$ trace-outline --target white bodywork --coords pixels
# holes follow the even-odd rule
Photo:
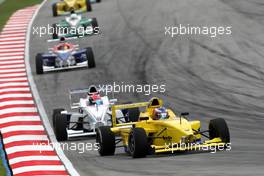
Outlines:
[[[86,98],[80,98],[78,103],[71,102],[71,107],[72,109],[76,109],[80,112],[71,112],[63,111],[60,113],[70,115],[70,122],[71,122],[67,130],[68,138],[78,137],[85,136],[91,136],[96,134],[96,128],[100,126],[110,126],[112,125],[111,118],[111,107],[117,99],[110,99],[106,96],[102,96],[101,99],[102,104],[90,104],[88,95]],[[78,122],[82,117],[83,121],[83,129],[71,129],[76,123],[73,122]],[[124,116],[121,110],[117,110],[116,112],[117,116],[117,119],[123,118]],[[83,93],[85,91],[78,91]],[[72,94],[70,92],[70,99]]]

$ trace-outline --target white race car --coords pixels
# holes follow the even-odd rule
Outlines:
[[[76,89],[70,91],[70,96],[71,108],[75,112],[69,112],[62,108],[56,109],[53,110],[53,125],[55,134],[58,141],[64,141],[70,139],[68,138],[87,136],[92,136],[96,134],[96,129],[100,126],[112,126],[111,119],[111,108],[117,100],[115,99],[109,99],[107,95],[103,96],[100,95],[102,91],[98,90],[95,86],[90,86],[89,88],[83,89]],[[119,110],[116,111],[117,117],[121,122],[124,117],[124,111]],[[74,101],[77,100],[77,103]]]

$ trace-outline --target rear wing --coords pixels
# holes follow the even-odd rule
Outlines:
[[[80,98],[86,98],[89,91],[89,88],[85,88],[81,89],[73,89],[69,90],[69,95],[70,105],[71,109],[75,109],[80,107]]]
[[[112,125],[113,127],[120,126],[125,125],[123,124],[116,124],[116,110],[130,109],[135,108],[145,107],[149,106],[149,102],[141,102],[139,103],[126,104],[118,105],[113,105],[112,108]]]

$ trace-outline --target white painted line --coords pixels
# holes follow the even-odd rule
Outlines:
[[[27,27],[27,24],[9,24],[9,23],[4,26],[7,28],[12,28],[15,27],[13,28]]]
[[[8,28],[3,27],[5,28],[1,31],[6,31],[4,32],[10,31],[14,32],[19,31],[24,29],[25,30],[28,28],[26,27],[20,27],[19,29],[14,27],[6,27]]]
[[[1,38],[5,38],[12,37],[22,36],[22,37],[26,35],[25,33],[20,33],[22,34],[15,33],[17,34],[4,34],[0,35]]]
[[[26,50],[23,48],[15,48],[5,49],[1,49],[0,47],[0,53],[3,52],[23,52]]]
[[[40,121],[40,117],[38,116],[11,116],[13,117],[2,118],[0,119],[0,123],[4,124],[2,123],[14,122],[18,122],[19,124],[19,121]],[[31,129],[26,129],[29,130],[33,130]],[[19,129],[20,131],[20,126]],[[23,131],[22,129],[21,131]],[[43,129],[44,131],[44,128]]]
[[[21,56],[8,56],[2,57],[1,56],[0,61],[3,60],[7,60],[11,59],[9,60],[14,59],[24,59],[24,55],[19,55]]]
[[[9,65],[1,66],[0,64],[0,69],[7,68],[14,68],[23,67],[26,65],[24,64],[18,64],[14,65]]]
[[[27,31],[24,29],[20,30],[10,31],[2,31],[1,34],[6,34],[4,35],[9,34],[19,34],[24,33]]]
[[[48,0],[44,0],[42,3],[35,12],[31,21],[28,27],[26,40],[26,44],[25,59],[29,83],[35,100],[44,125],[47,132],[52,143],[56,143],[57,142],[56,138],[49,121],[41,99],[37,90],[32,74],[29,59],[30,61],[29,48],[30,40],[30,36],[34,19],[35,19],[40,9],[47,1]],[[65,166],[67,170],[71,176],[80,176],[79,174],[74,167],[67,157],[65,155],[63,151],[60,147],[55,147],[55,150],[58,155]]]
[[[16,45],[0,45],[0,49],[4,49],[15,48],[22,48],[26,46],[23,44],[18,44]]]
[[[59,160],[58,156],[44,156],[41,155],[37,156],[30,156],[20,157],[14,158],[9,160],[10,165],[25,161],[32,161],[34,160],[43,161],[41,160],[45,161],[43,160],[48,161],[59,161]]]
[[[9,61],[0,61],[0,65],[3,64],[7,64],[20,63],[24,63],[24,60],[12,60],[14,61],[11,60]]]
[[[9,101],[5,102],[7,101],[0,102],[0,107],[11,105],[15,106],[20,105],[34,105],[34,101],[33,100],[21,101],[23,100],[19,100],[15,101]],[[1,122],[1,118],[0,120]]]
[[[51,146],[47,145],[37,145],[37,141],[36,141],[36,145],[25,145],[10,147],[5,148],[7,155],[9,155],[16,152],[34,151],[40,151],[41,154],[41,151],[53,151],[53,148]],[[30,139],[27,140],[37,140],[35,139],[37,138],[34,138]],[[7,144],[11,142],[6,143],[4,138],[4,140],[3,140],[5,144]],[[14,140],[13,142],[18,142]],[[24,141],[28,141],[26,140],[21,140]],[[44,140],[47,140],[47,136],[46,139]],[[19,137],[18,135],[17,137]],[[22,135],[21,136],[22,138]]]
[[[27,77],[24,77],[20,78],[0,78],[0,82],[11,81],[27,81]]]
[[[0,42],[2,41],[6,42],[4,41],[10,41],[15,40],[13,41],[21,40],[25,40],[25,37],[15,37],[11,38],[0,38]]]
[[[4,92],[8,92],[13,91],[11,92],[16,91],[30,91],[30,89],[26,87],[24,88],[10,88],[0,89],[0,93]],[[6,103],[4,102],[0,102],[0,107],[1,105],[1,103]]]
[[[65,168],[62,164],[61,166],[49,165],[40,165],[38,166],[31,166],[21,167],[14,169],[13,168],[13,173],[14,175],[26,172],[35,171],[64,171],[65,169]]]
[[[33,107],[26,107],[22,108],[13,108],[1,110],[0,115],[6,114],[9,113],[15,113],[26,112],[30,112],[28,113],[33,112],[37,112],[37,109]]]
[[[19,127],[19,131],[32,131],[37,130],[41,131],[45,129],[44,128],[42,125],[13,125],[15,126],[12,126],[1,128],[1,132],[2,134],[10,132],[14,132],[18,130]],[[19,124],[19,120],[18,123]]]
[[[24,44],[25,43],[24,39],[23,41],[12,41],[4,42],[0,42],[1,45],[5,45],[16,44]]]
[[[3,140],[5,144],[12,143],[10,142],[26,141],[32,140],[41,141],[48,141],[48,139],[47,135],[15,135],[17,136],[5,137]],[[19,147],[21,149],[22,149],[23,152],[23,147]],[[9,154],[11,153],[6,152]]]
[[[16,82],[18,83],[14,82],[12,83],[1,83],[0,86],[0,90],[1,88],[1,87],[14,86],[29,86],[29,83],[27,82]]]
[[[19,55],[20,56],[24,55],[24,52],[15,52],[13,53],[0,53],[0,57],[10,56],[14,56]]]
[[[5,98],[13,98],[26,97],[32,97],[32,95],[27,93],[25,94],[10,94],[0,95],[0,99]],[[1,110],[0,115],[2,112]]]

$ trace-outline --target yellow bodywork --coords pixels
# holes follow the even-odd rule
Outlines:
[[[87,11],[86,0],[63,0],[65,1],[57,2],[56,5],[57,13],[58,15],[62,15],[70,13],[71,11],[75,11],[76,13],[81,12],[85,12]]]
[[[148,102],[136,103],[130,104],[116,105],[112,106],[112,125],[111,131],[117,136],[121,136],[124,146],[128,146],[129,135],[132,128],[143,128],[148,136],[152,139],[151,146],[155,151],[155,153],[191,150],[197,149],[198,146],[203,146],[207,147],[221,145],[225,144],[219,138],[215,138],[211,140],[208,140],[199,145],[196,142],[201,140],[201,135],[196,132],[200,130],[200,121],[189,121],[184,117],[180,117],[175,114],[171,109],[167,109],[169,116],[167,119],[159,120],[153,120],[153,110],[158,107],[161,107],[163,104],[162,100],[157,98],[153,98]],[[146,108],[144,112],[140,112],[139,119],[137,122],[133,122],[118,124],[116,124],[116,110],[134,108],[142,108],[142,107]],[[153,101],[159,102],[158,105],[152,105]],[[193,145],[183,146],[179,144],[191,144]]]

